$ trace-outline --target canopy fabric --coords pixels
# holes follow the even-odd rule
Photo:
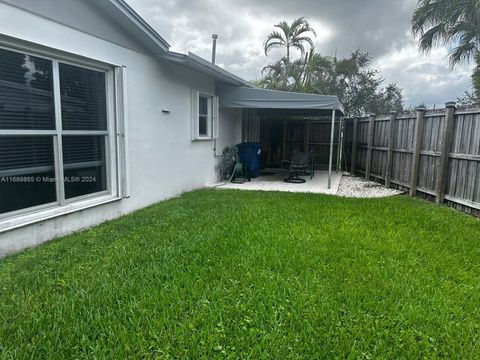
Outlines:
[[[227,86],[219,87],[220,106],[224,108],[239,108],[262,109],[300,109],[323,110],[337,110],[343,113],[344,109],[337,96],[323,95],[270,90],[240,86],[241,87]]]

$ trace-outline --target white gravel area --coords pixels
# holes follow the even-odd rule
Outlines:
[[[351,176],[343,176],[339,187],[337,195],[339,196],[359,198],[378,198],[392,196],[404,193],[401,191],[384,187],[383,185],[372,181],[367,181],[362,178]]]

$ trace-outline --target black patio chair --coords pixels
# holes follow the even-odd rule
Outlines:
[[[284,182],[293,183],[304,183],[307,181],[299,176],[310,176],[311,180],[314,176],[314,160],[313,153],[309,152],[295,152],[291,160],[282,160],[282,167],[286,165],[289,169],[289,176],[283,180]]]

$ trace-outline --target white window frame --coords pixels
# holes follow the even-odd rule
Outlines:
[[[199,90],[193,89],[192,92],[192,141],[210,141],[218,138],[219,116],[219,98],[213,94]],[[207,107],[208,111],[207,118],[207,134],[205,135],[200,134],[200,125],[199,127],[201,113],[199,113],[200,103],[200,97],[207,98]]]
[[[200,92],[199,97],[199,107],[198,120],[197,118],[198,124],[198,138],[210,138],[211,136],[211,130],[212,126],[211,126],[213,115],[212,116],[213,101],[213,97],[209,95],[206,95]],[[200,108],[201,108],[200,104],[202,99],[206,100],[207,107],[207,111],[206,114],[204,114],[200,113]],[[201,118],[205,118],[206,124],[205,123],[206,129],[206,133],[201,133],[200,130]]]
[[[56,128],[52,130],[0,130],[0,135],[53,136],[55,175],[61,179],[56,182],[57,201],[1,214],[0,215],[0,233],[56,217],[119,200],[128,196],[128,163],[126,159],[126,68],[63,53],[59,54],[57,51],[44,48],[34,44],[30,45],[23,43],[19,45],[10,41],[0,43],[0,48],[33,56],[51,61],[53,72],[53,86],[55,121]],[[60,63],[71,65],[105,73],[107,110],[107,130],[95,131],[71,130],[62,131],[61,101],[59,67]],[[62,138],[66,135],[74,135],[105,136],[105,164],[106,190],[65,200],[63,178],[63,159]]]

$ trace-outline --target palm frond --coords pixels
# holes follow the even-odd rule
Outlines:
[[[456,0],[420,0],[418,6],[414,12],[412,19],[412,31],[415,36],[419,36],[423,34],[427,29],[440,23],[446,24],[449,20],[448,20],[451,15],[452,2]]]
[[[276,25],[275,26],[275,27],[280,29],[283,33],[286,39],[287,38],[290,36],[291,29],[289,25],[286,21],[282,21]]]
[[[298,36],[299,35],[306,32],[310,32],[314,34],[316,37],[316,33],[315,31],[311,26],[309,22],[303,17],[302,17],[295,20],[294,21],[290,27],[291,28],[293,33]]]
[[[305,53],[305,48],[301,42],[295,42],[291,44],[291,47],[295,48],[301,52],[301,56],[303,57]]]
[[[292,39],[292,44],[296,43],[300,43],[305,42],[309,43],[310,47],[314,48],[314,44],[311,38],[307,37],[294,37],[296,38]]]
[[[477,50],[480,50],[480,0],[420,0],[412,18],[412,31],[415,36],[419,38],[419,48],[424,52],[428,52],[436,45],[445,45],[456,46],[451,52],[451,64],[456,64],[465,60],[471,60],[472,43]],[[465,50],[465,54],[460,53]]]
[[[472,42],[465,42],[454,48],[450,53],[449,57],[450,65],[453,67],[458,64],[464,62],[469,62],[474,58],[477,53],[476,44]]]
[[[268,35],[264,43],[264,47],[265,55],[268,55],[268,52],[273,48],[274,48],[286,45],[286,41],[282,34],[277,31],[274,31]]]
[[[441,23],[432,27],[423,33],[420,38],[419,43],[419,47],[422,52],[428,53],[433,47],[442,43],[446,41],[448,37],[448,35],[445,24]]]
[[[308,43],[313,49],[313,41],[306,33],[311,33],[316,36],[315,32],[311,27],[308,21],[303,17],[295,19],[290,25],[286,21],[282,21],[275,25],[276,30],[269,34],[264,44],[264,50],[267,57],[269,52],[272,48],[281,47],[285,47],[287,50],[287,63],[290,59],[290,49],[295,48],[301,51],[302,58],[306,52],[305,43]]]
[[[269,51],[272,49],[284,46],[284,43],[279,41],[275,42],[271,42],[265,45],[265,54],[268,55]]]
[[[452,41],[452,42],[456,43],[460,41],[475,42],[478,34],[475,25],[465,21],[459,21],[448,29],[447,37],[448,41]]]

